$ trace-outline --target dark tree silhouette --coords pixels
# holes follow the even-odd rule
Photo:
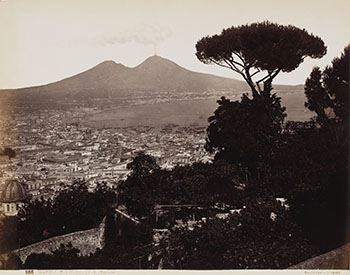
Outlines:
[[[273,79],[281,72],[290,72],[297,68],[306,57],[321,58],[326,52],[326,47],[321,39],[293,26],[283,26],[268,22],[263,22],[224,29],[220,35],[207,36],[198,41],[196,45],[196,57],[205,64],[215,64],[229,69],[241,75],[249,86],[252,92],[252,98],[244,94],[240,102],[231,102],[223,97],[218,103],[220,105],[213,116],[209,118],[210,125],[207,130],[208,134],[206,149],[210,151],[219,150],[217,157],[222,157],[232,162],[241,162],[253,170],[263,158],[267,158],[272,151],[276,137],[280,134],[285,116],[285,108],[281,106],[280,100],[275,93],[271,95]]]
[[[67,269],[82,268],[83,266],[82,262],[82,258],[78,256],[79,250],[72,247],[71,242],[67,245],[61,244],[58,250],[54,251],[52,255],[44,253],[38,254],[33,254],[29,255],[25,262],[23,267],[27,269]]]
[[[231,101],[223,96],[218,102],[219,106],[213,115],[208,120],[210,124],[207,129],[207,141],[205,147],[210,153],[217,150],[216,159],[224,159],[232,163],[241,163],[250,169],[251,173],[255,170],[261,160],[265,159],[271,155],[275,142],[279,135],[282,129],[282,124],[285,116],[284,111],[280,104],[280,99],[275,95],[264,96],[251,100],[245,95],[243,95],[241,102],[235,101]]]
[[[118,188],[119,193],[118,198],[120,204],[124,204],[127,208],[128,213],[141,219],[145,217],[150,218],[154,212],[154,208],[156,204],[197,204],[203,206],[212,206],[216,203],[225,203],[239,207],[242,206],[244,197],[242,189],[237,188],[243,183],[244,173],[244,169],[236,165],[230,164],[224,161],[218,161],[213,164],[195,163],[191,165],[176,167],[170,171],[160,169],[156,169],[154,173],[143,173],[141,175],[133,170],[133,171],[126,180],[121,182]],[[146,158],[152,159],[151,155]]]
[[[305,106],[309,108],[311,111],[315,111],[317,115],[317,122],[323,124],[331,119],[347,122],[349,118],[349,78],[350,58],[349,54],[350,48],[349,44],[344,50],[340,58],[336,58],[332,61],[332,65],[326,67],[322,72],[319,67],[315,67],[311,73],[305,84],[305,92],[307,99]]]
[[[118,186],[119,195],[118,196],[118,203],[127,205],[129,213],[140,218],[146,216],[152,210],[154,205],[158,198],[157,187],[159,184],[159,178],[158,173],[160,172],[160,168],[157,163],[154,157],[147,155],[140,151],[127,166],[128,169],[132,171],[128,178]]]
[[[127,167],[130,170],[132,170],[132,173],[140,177],[143,177],[152,173],[155,171],[160,169],[160,168],[156,161],[154,157],[147,155],[143,152],[139,152],[133,159],[133,161],[128,164]]]
[[[0,254],[16,249],[17,249],[20,244],[19,242],[18,233],[18,222],[16,218],[17,217],[3,217],[0,221]]]
[[[33,202],[29,201],[26,202],[16,218],[18,221],[18,236],[21,242],[21,247],[55,236],[96,227],[100,223],[110,207],[116,203],[116,195],[114,191],[102,183],[91,193],[84,182],[74,182],[71,186],[60,192],[58,196],[53,200],[37,200]]]
[[[192,231],[185,228],[173,228],[169,239],[162,239],[161,244],[164,268],[169,269],[266,269],[285,268],[304,260],[309,257],[318,254],[318,250],[313,248],[304,237],[298,226],[294,223],[289,211],[287,211],[275,200],[262,201],[258,199],[252,199],[246,208],[239,214],[230,215],[227,219],[209,219],[204,223],[196,225]]]
[[[301,205],[298,215],[302,220],[302,223],[309,233],[310,238],[315,240],[317,244],[325,250],[328,250],[339,246],[349,241],[349,235],[350,231],[348,215],[350,209],[349,200],[350,191],[348,181],[349,155],[349,79],[350,56],[349,55],[350,45],[348,45],[340,57],[333,60],[331,65],[326,67],[322,72],[319,68],[315,67],[306,81],[305,88],[305,92],[307,99],[305,106],[311,110],[317,112],[316,121],[319,127],[314,129],[313,138],[309,143],[305,143],[307,150],[307,155],[310,160],[320,168],[318,174],[322,175],[322,179],[318,180],[319,189],[309,194],[304,194],[304,197],[299,198],[297,205]],[[311,171],[315,171],[309,165]]]
[[[268,92],[272,89],[271,85],[274,78],[281,72],[290,72],[297,68],[303,61],[306,57],[317,58],[321,58],[326,52],[326,48],[323,41],[318,37],[310,34],[306,31],[293,26],[284,26],[267,22],[257,23],[224,29],[220,35],[207,36],[198,41],[196,45],[196,55],[199,60],[207,64],[213,63],[223,67],[228,68],[240,74],[245,80],[250,87],[255,97],[264,92]],[[259,75],[261,77],[255,81],[253,79]],[[263,83],[263,90],[260,84]]]

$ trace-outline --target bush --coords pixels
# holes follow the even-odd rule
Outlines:
[[[227,219],[213,219],[196,226],[192,231],[185,228],[175,229],[171,234],[169,240],[162,241],[164,268],[186,269],[282,269],[318,254],[318,250],[313,248],[293,221],[290,213],[283,208],[279,203],[273,200],[265,201],[255,200],[242,211],[241,215],[236,214],[232,215]]]

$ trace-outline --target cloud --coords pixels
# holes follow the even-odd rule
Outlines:
[[[122,32],[114,32],[114,34],[106,38],[99,41],[99,44],[105,45],[108,44],[116,44],[120,43],[122,44],[126,43],[133,42],[140,44],[149,45],[153,45],[156,54],[158,44],[163,41],[167,39],[172,35],[172,31],[168,28],[158,25],[139,24],[135,26],[129,30],[125,30]]]

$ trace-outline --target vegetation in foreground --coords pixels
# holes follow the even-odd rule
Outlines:
[[[325,54],[326,48],[321,39],[294,27],[265,22],[223,30],[222,34],[204,38],[197,43],[197,56],[201,61],[227,67],[240,74],[251,87],[252,97],[243,95],[241,100],[233,102],[225,98],[218,100],[219,106],[209,121],[206,149],[215,153],[215,159],[211,164],[197,163],[168,171],[162,170],[151,156],[140,154],[130,163],[131,175],[118,186],[118,203],[126,206],[128,213],[142,220],[142,228],[132,224],[126,225],[135,236],[126,242],[115,235],[113,222],[108,222],[106,230],[108,236],[105,248],[90,257],[79,257],[73,248],[63,248],[51,255],[31,255],[26,262],[23,268],[48,268],[47,263],[51,264],[50,268],[155,268],[160,267],[174,269],[242,269],[285,268],[308,258],[337,247],[349,240],[349,229],[346,214],[349,209],[347,178],[348,169],[349,111],[349,55],[350,45],[346,47],[341,57],[333,60],[332,64],[323,71],[316,67],[306,81],[305,92],[308,100],[306,106],[317,113],[315,119],[307,122],[284,122],[285,111],[276,95],[272,93],[272,81],[280,71],[293,71],[307,57],[320,58]],[[44,232],[62,233],[62,225],[78,231],[88,223],[92,224],[109,212],[107,207],[115,205],[115,197],[105,190],[101,193],[86,193],[82,187],[74,187],[60,195],[55,203],[38,202],[37,206],[28,204],[18,220],[19,227],[33,223],[41,226],[32,227],[31,232],[18,230],[20,239],[32,242],[42,239]],[[229,215],[226,219],[212,218],[197,224],[191,229],[174,227],[171,218],[164,225],[172,233],[157,245],[152,242],[153,212],[155,204],[194,204],[209,208],[224,204],[236,209],[243,209],[241,213]],[[68,218],[57,215],[60,219],[50,222],[51,214],[70,213]],[[280,204],[275,198],[287,198],[289,208]],[[253,77],[265,72],[256,82]],[[86,203],[94,200],[96,195],[96,203]],[[187,213],[182,217],[186,221]]]

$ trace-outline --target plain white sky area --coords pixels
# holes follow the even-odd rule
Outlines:
[[[190,70],[240,79],[240,77],[229,70],[213,65],[204,65],[195,58],[195,43],[204,36],[220,33],[223,28],[267,20],[284,25],[292,24],[322,38],[329,49],[327,55],[321,59],[307,59],[295,72],[279,74],[274,83],[283,84],[303,84],[314,66],[324,67],[329,64],[333,58],[339,56],[350,39],[350,0],[296,0],[292,1],[270,0],[261,1],[257,0],[244,1],[228,0],[176,0],[139,0],[77,0],[73,1],[53,0],[0,0],[0,89],[24,87],[50,83],[73,75],[86,70],[106,60],[112,60],[133,68],[155,52],[160,56],[167,58]]]

